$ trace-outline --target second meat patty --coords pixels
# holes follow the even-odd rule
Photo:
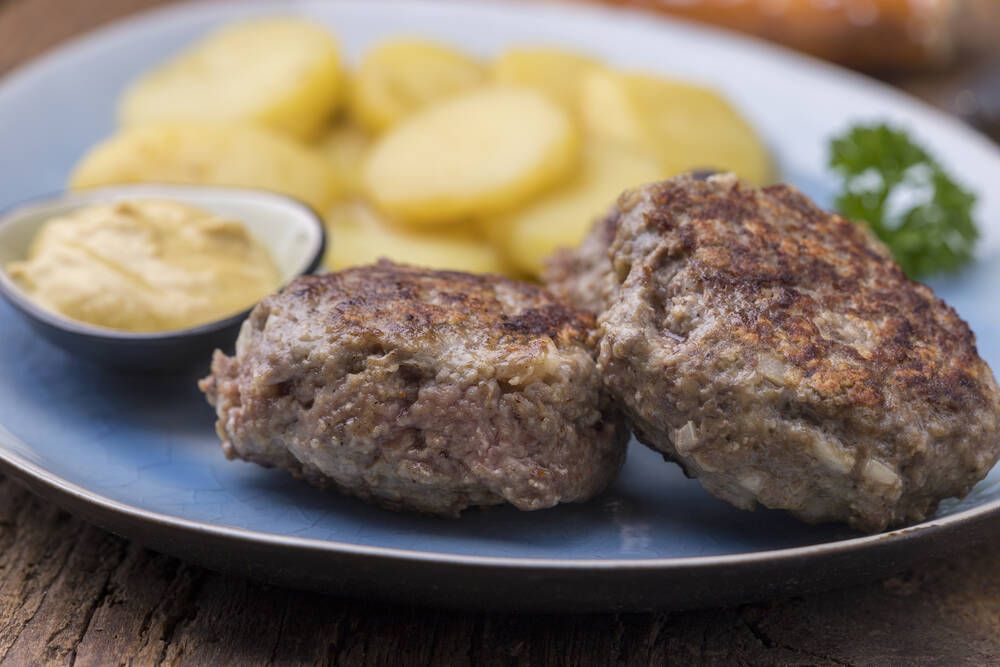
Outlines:
[[[883,246],[860,226],[821,210],[791,186],[749,188],[727,174],[703,180],[685,176],[629,192],[576,252],[558,254],[548,270],[550,289],[577,304],[600,312],[600,367],[609,390],[622,402],[639,438],[679,464],[715,495],[745,509],[757,504],[789,510],[808,521],[841,520],[867,532],[929,517],[943,498],[965,495],[991,469],[1000,454],[1000,398],[994,376],[978,354],[970,328],[927,287],[907,279]]]

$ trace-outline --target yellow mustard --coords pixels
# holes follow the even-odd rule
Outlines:
[[[102,327],[133,332],[155,332],[186,328],[213,321],[245,309],[280,286],[280,277],[271,255],[251,235],[241,222],[220,217],[198,208],[166,200],[139,200],[88,206],[46,222],[33,241],[26,260],[12,263],[6,268],[15,282],[40,305],[70,318]]]

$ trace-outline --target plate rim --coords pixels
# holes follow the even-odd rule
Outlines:
[[[16,453],[15,447],[21,440],[0,424],[0,466],[42,484],[59,493],[112,514],[186,532],[206,533],[220,538],[252,543],[267,547],[279,547],[342,555],[373,557],[388,560],[510,569],[526,569],[543,568],[570,571],[589,570],[653,570],[748,566],[798,560],[805,557],[830,556],[862,550],[878,545],[886,546],[947,533],[971,524],[987,521],[1000,510],[1000,498],[950,515],[880,533],[795,547],[741,553],[700,556],[618,559],[479,556],[440,551],[406,549],[309,538],[194,520],[149,510],[113,499],[69,481]]]
[[[875,547],[923,540],[995,519],[1000,512],[1000,498],[964,510],[887,532],[795,547],[716,555],[650,558],[536,558],[472,555],[440,551],[405,549],[300,537],[195,520],[149,510],[110,498],[74,483],[27,459],[16,451],[18,443],[30,450],[29,446],[0,424],[0,468],[20,478],[38,483],[56,493],[109,514],[180,531],[259,545],[349,556],[360,556],[400,562],[443,564],[509,570],[544,568],[565,571],[616,570],[643,571],[683,570],[711,567],[745,567],[825,556],[842,555]],[[279,4],[271,0],[252,0],[241,5],[246,13],[269,8],[289,12],[332,4],[365,6],[376,2],[388,6],[442,6],[506,8],[544,13],[556,6],[596,18],[604,16],[619,20],[664,22],[681,25],[685,30],[761,52],[769,58],[793,66],[809,66],[840,82],[898,101],[946,125],[969,141],[986,149],[1000,161],[1000,148],[984,135],[929,104],[867,76],[789,49],[733,32],[688,21],[654,16],[636,9],[574,3],[480,0],[473,4],[452,0],[340,0],[335,3],[307,0]],[[224,0],[190,1],[139,11],[72,38],[0,75],[0,99],[18,84],[85,45],[134,30],[143,24],[184,14],[232,6]]]

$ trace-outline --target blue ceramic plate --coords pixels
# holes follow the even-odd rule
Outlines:
[[[777,511],[742,512],[716,500],[646,449],[634,445],[621,478],[607,494],[591,503],[528,514],[505,508],[471,512],[453,521],[390,513],[297,483],[282,473],[224,460],[213,431],[213,415],[194,385],[208,364],[174,375],[121,374],[82,362],[38,339],[7,305],[0,306],[0,461],[38,491],[99,524],[163,550],[214,567],[300,586],[455,605],[579,610],[704,605],[844,583],[897,570],[919,555],[966,544],[998,526],[1000,471],[996,470],[964,500],[945,502],[933,521],[879,536],[861,536],[839,526],[807,526]],[[933,285],[973,325],[984,358],[1000,368],[1000,185],[1000,153],[987,140],[927,107],[861,77],[739,37],[626,12],[558,5],[440,2],[341,2],[178,6],[131,20],[85,37],[8,77],[0,87],[0,207],[61,188],[75,160],[93,143],[113,131],[115,99],[129,80],[218,23],[256,13],[301,13],[329,25],[354,58],[374,40],[399,33],[418,34],[486,55],[515,43],[571,45],[618,64],[699,80],[720,88],[744,108],[774,150],[786,178],[827,204],[831,187],[824,165],[827,138],[856,121],[888,119],[908,128],[981,197],[978,215],[987,226],[980,261],[962,276]]]

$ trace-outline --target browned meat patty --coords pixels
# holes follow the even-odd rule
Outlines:
[[[210,376],[200,384],[218,413],[217,429],[227,456],[283,468],[318,485],[326,485],[390,508],[456,516],[465,507],[509,502],[526,511],[592,498],[612,480],[624,460],[627,432],[617,410],[604,391],[595,363],[594,316],[563,305],[542,288],[497,277],[416,269],[384,262],[324,276],[304,277],[257,305],[241,329],[234,358],[216,351]]]
[[[597,226],[579,252],[557,255],[549,269],[550,286],[556,294],[600,311],[601,340],[599,362],[607,386],[623,404],[639,438],[679,464],[715,495],[745,509],[761,504],[788,510],[808,521],[841,520],[868,532],[929,517],[943,498],[963,495],[992,468],[1000,454],[1000,398],[992,372],[979,356],[970,328],[927,287],[907,279],[882,245],[862,227],[820,210],[793,187],[780,185],[754,190],[723,174],[703,181],[684,176],[624,194],[610,218]],[[595,285],[602,286],[594,304]]]

